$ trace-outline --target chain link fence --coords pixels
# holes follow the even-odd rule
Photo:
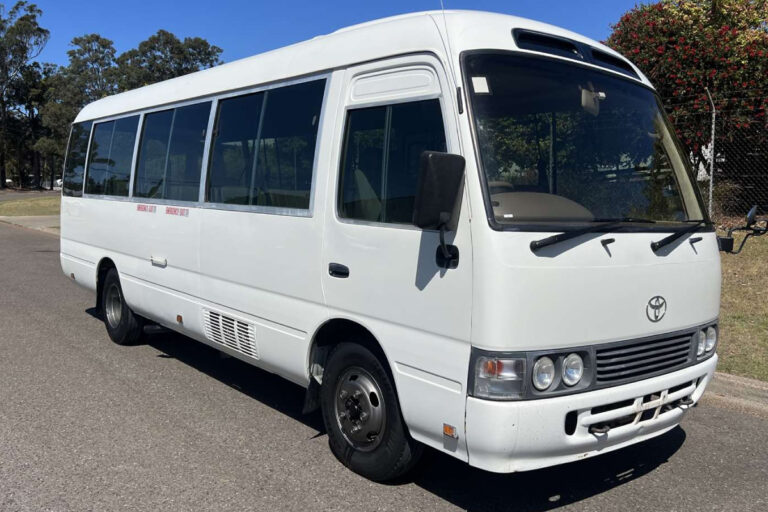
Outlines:
[[[688,153],[703,197],[713,219],[720,224],[734,218],[742,218],[752,205],[758,205],[758,214],[768,214],[768,120],[766,114],[768,107],[768,89],[750,89],[746,87],[741,91],[720,92],[703,90],[699,93],[670,99],[665,103],[665,107]]]

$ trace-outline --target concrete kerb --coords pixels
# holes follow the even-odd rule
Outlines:
[[[50,234],[59,235],[60,231],[60,219],[59,215],[42,215],[40,216],[0,216],[0,222],[2,222],[13,225],[45,232]]]
[[[717,372],[714,379],[710,384],[704,396],[704,400],[709,400],[726,403],[730,406],[743,411],[755,413],[761,416],[768,417],[768,382]]]

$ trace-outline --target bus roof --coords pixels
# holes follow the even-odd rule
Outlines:
[[[355,25],[299,43],[108,97],[84,106],[74,122],[100,119],[195,99],[331,70],[363,62],[399,55],[421,52],[432,52],[444,61],[448,55],[443,36],[447,33],[454,64],[461,51],[476,49],[516,49],[511,30],[516,29],[529,30],[565,38],[595,47],[628,63],[624,57],[598,42],[559,27],[519,17],[486,12],[453,10],[419,12],[391,17]],[[632,65],[640,81],[650,86],[649,81]]]

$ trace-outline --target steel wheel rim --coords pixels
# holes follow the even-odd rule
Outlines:
[[[107,290],[105,301],[105,311],[108,323],[113,328],[117,328],[121,322],[122,314],[122,299],[118,284],[112,283]]]
[[[372,451],[380,444],[384,434],[386,415],[384,399],[381,389],[372,375],[361,367],[351,367],[345,371],[336,383],[335,392],[335,415],[338,426],[347,443],[355,449],[363,451]]]

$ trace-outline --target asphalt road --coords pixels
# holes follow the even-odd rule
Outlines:
[[[476,470],[443,455],[431,452],[412,479],[393,486],[371,483],[344,469],[330,453],[319,415],[301,416],[302,389],[233,359],[222,359],[215,350],[174,334],[156,333],[148,336],[147,344],[123,348],[109,342],[102,322],[93,315],[94,298],[60,274],[57,237],[0,223],[0,511],[33,510],[352,510],[510,510],[679,511],[768,511],[768,431],[765,418],[710,399],[692,411],[681,427],[644,444],[582,462],[518,475],[496,475]]]

